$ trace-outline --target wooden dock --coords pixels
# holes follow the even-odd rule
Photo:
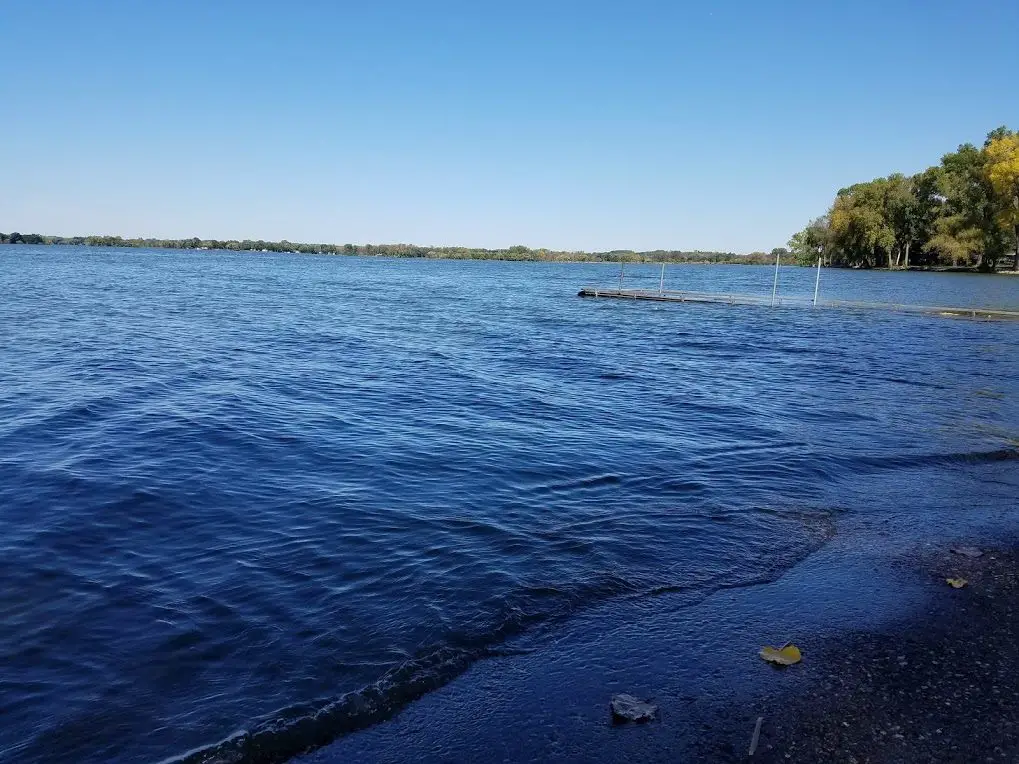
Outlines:
[[[1019,310],[972,307],[947,307],[837,300],[816,300],[808,297],[782,296],[765,296],[729,293],[712,293],[658,289],[654,290],[584,287],[577,294],[581,297],[608,298],[678,303],[705,303],[731,305],[745,305],[771,307],[830,308],[891,311],[907,313],[995,320],[1019,320]]]

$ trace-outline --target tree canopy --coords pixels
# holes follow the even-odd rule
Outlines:
[[[800,262],[810,263],[821,257],[827,265],[860,268],[960,267],[991,271],[1003,266],[1019,270],[1019,135],[1003,126],[989,133],[982,149],[966,143],[942,157],[940,163],[912,176],[896,173],[839,190],[826,215],[816,219],[791,238],[789,247]]]

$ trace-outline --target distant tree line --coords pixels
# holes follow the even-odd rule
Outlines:
[[[891,269],[952,267],[988,271],[1009,268],[1019,271],[1019,135],[1003,126],[989,133],[981,149],[966,143],[942,157],[940,163],[910,177],[899,173],[840,189],[826,215],[812,221],[789,241],[789,247],[800,262],[808,264],[820,258],[828,265],[858,268],[882,267]]]
[[[312,244],[281,241],[247,240],[214,240],[195,237],[186,239],[127,239],[117,236],[87,236],[65,237],[15,233],[0,235],[0,244],[70,245],[97,247],[114,247],[275,252],[440,259],[486,259],[544,261],[589,261],[641,263],[684,262],[759,264],[769,261],[769,254],[758,252],[742,255],[730,252],[663,250],[647,251],[617,250],[606,252],[560,251],[545,249],[533,249],[520,245],[502,249],[491,249],[460,247],[430,247],[405,244]]]

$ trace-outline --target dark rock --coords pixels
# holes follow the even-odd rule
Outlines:
[[[658,711],[658,707],[650,702],[643,701],[629,694],[618,694],[613,696],[610,704],[614,721],[618,723],[630,721],[638,723],[643,723],[654,719]]]

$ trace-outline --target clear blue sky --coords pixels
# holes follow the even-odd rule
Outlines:
[[[0,5],[0,162],[0,231],[345,242],[402,242],[599,250],[671,248],[747,251],[781,245],[811,217],[822,213],[838,187],[894,171],[917,172],[963,141],[979,143],[987,131],[1003,123],[1019,129],[1019,3],[1014,0],[864,0],[841,2],[518,0],[503,2],[268,0],[1,0]]]

